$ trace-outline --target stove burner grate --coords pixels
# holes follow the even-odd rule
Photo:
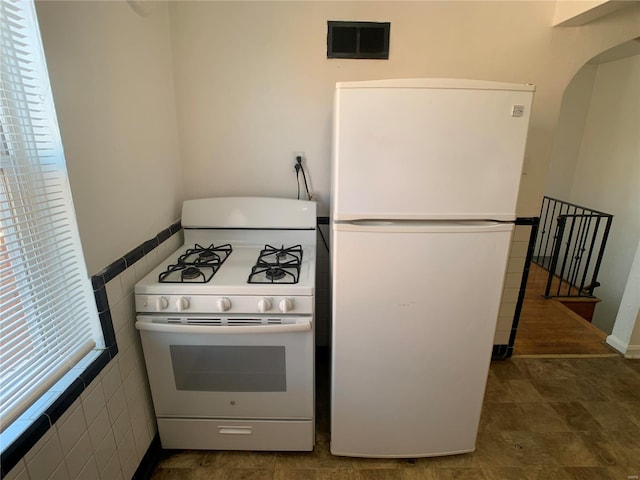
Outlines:
[[[261,251],[255,264],[252,269],[248,279],[248,283],[265,284],[271,283],[288,284],[298,284],[303,251],[301,245],[277,248],[270,245],[266,245]]]
[[[198,265],[205,265],[220,266],[232,252],[232,248],[230,244],[227,244],[219,246],[210,245],[209,247],[203,247],[196,243],[193,248],[188,248],[178,259],[178,263]]]
[[[259,255],[258,262],[275,266],[300,266],[301,264],[303,251],[301,245],[297,245],[289,247],[284,247],[284,245],[279,248],[267,244],[261,251]]]
[[[294,284],[298,283],[300,270],[300,267],[286,266],[275,267],[267,264],[259,263],[252,267],[251,273],[248,279],[248,283],[255,284],[268,284],[272,283],[285,284]]]
[[[210,245],[209,247],[203,247],[196,243],[193,248],[188,248],[185,253],[179,256],[176,264],[169,265],[166,270],[159,274],[159,282],[164,283],[208,283],[231,253],[232,249],[231,245],[227,244],[219,246]]]

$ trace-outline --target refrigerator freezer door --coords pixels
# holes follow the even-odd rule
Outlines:
[[[371,457],[422,457],[469,452],[474,450],[490,359],[493,338],[513,225],[462,225],[437,223],[432,227],[422,221],[411,228],[411,222],[391,222],[386,231],[382,223],[367,225],[361,223],[333,225],[333,311],[331,452],[337,455]]]
[[[490,82],[459,82],[451,89],[442,81],[425,88],[420,83],[410,84],[401,81],[396,88],[389,82],[367,86],[367,82],[338,84],[335,99],[333,147],[333,217],[337,220],[351,220],[361,218],[410,219],[422,218],[439,219],[483,218],[510,221],[514,219],[534,87],[508,89],[508,85],[497,83],[493,89]]]

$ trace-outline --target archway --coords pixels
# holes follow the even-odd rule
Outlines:
[[[578,325],[576,331],[564,331],[540,323],[545,313],[534,309],[535,292],[529,292],[523,307],[513,354],[531,353],[531,349],[524,346],[538,336],[539,353],[596,353],[577,337],[587,338],[586,342],[604,344],[604,337],[612,332],[640,236],[640,165],[638,132],[640,128],[640,40],[635,39],[595,56],[578,71],[565,90],[557,128],[545,192],[546,195],[615,215],[598,280],[601,286],[593,293],[603,301],[597,305],[592,326]],[[600,336],[593,326],[601,331]]]

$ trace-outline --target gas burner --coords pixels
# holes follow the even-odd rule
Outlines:
[[[277,248],[270,245],[265,245],[265,247],[261,250],[255,265],[252,269],[248,279],[248,283],[268,283],[291,284],[298,283],[303,252],[301,245]]]
[[[265,274],[268,279],[274,280],[278,280],[282,278],[286,275],[286,273],[282,268],[278,267],[269,267],[265,273]]]
[[[210,245],[209,247],[203,247],[196,243],[194,247],[186,250],[185,253],[178,258],[178,263],[190,265],[205,265],[220,266],[226,259],[232,251],[231,245],[227,244],[219,246]]]
[[[217,270],[219,268],[209,265],[200,265],[196,266],[192,264],[179,263],[174,265],[169,265],[166,270],[159,274],[159,282],[164,283],[205,283],[209,282]]]
[[[232,249],[231,245],[227,244],[219,246],[210,245],[209,247],[203,247],[196,243],[193,248],[186,249],[185,253],[179,256],[175,265],[169,265],[166,270],[159,274],[159,282],[164,283],[208,283],[211,279],[231,253]]]
[[[197,262],[200,263],[205,263],[217,260],[219,261],[220,257],[215,253],[208,250],[203,252],[202,252],[198,255]]]
[[[253,266],[247,282],[253,284],[294,284],[298,283],[300,268],[299,266],[273,266],[263,263],[258,263],[257,265]]]
[[[181,278],[184,280],[192,280],[199,277],[202,273],[200,269],[196,267],[192,266],[188,266],[188,267],[181,271]]]
[[[301,244],[289,247],[282,246],[278,248],[267,244],[261,251],[258,259],[258,263],[262,262],[263,264],[275,265],[300,266],[303,252]]]

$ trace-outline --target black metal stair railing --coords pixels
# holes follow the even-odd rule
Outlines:
[[[532,261],[549,271],[544,297],[593,297],[594,289],[600,285],[597,280],[613,218],[613,215],[553,198],[544,196],[540,216],[540,226]],[[557,288],[553,284],[555,279]]]

